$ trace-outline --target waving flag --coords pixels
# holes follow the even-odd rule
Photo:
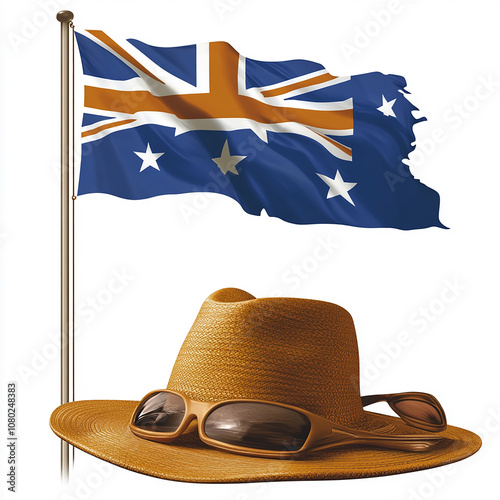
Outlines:
[[[333,77],[319,63],[303,60],[268,62],[245,58],[225,41],[169,48],[157,47],[132,39],[118,42],[99,30],[76,34],[82,61],[85,86],[79,194],[101,192],[129,199],[142,199],[160,195],[206,191],[224,194],[236,200],[247,213],[258,215],[265,209],[268,214],[297,224],[334,223],[363,227],[388,227],[411,229],[434,226],[443,227],[438,218],[439,195],[413,177],[403,161],[413,148],[414,107],[405,97],[406,82],[402,77],[377,73],[346,77]]]

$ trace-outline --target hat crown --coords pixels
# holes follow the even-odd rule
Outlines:
[[[364,420],[359,389],[359,362],[357,341],[352,317],[346,310],[335,304],[314,300],[290,298],[269,298],[257,299],[243,290],[228,288],[217,291],[206,299],[178,354],[167,388],[180,392],[195,400],[211,402],[232,399],[260,399],[294,405],[345,425],[355,426]]]

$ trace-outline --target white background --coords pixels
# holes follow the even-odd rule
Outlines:
[[[500,435],[500,400],[498,394],[498,263],[499,133],[500,91],[498,2],[474,1],[286,1],[256,0],[188,1],[46,1],[11,1],[1,3],[0,210],[2,374],[1,401],[6,401],[6,381],[18,381],[18,499],[195,498],[234,500],[300,499],[306,497],[393,499],[435,499],[496,498]],[[441,194],[441,221],[451,228],[410,231],[319,225],[297,226],[275,219],[249,216],[231,198],[188,194],[132,202],[102,195],[90,195],[77,199],[77,288],[78,322],[76,399],[139,399],[148,391],[165,386],[180,345],[205,297],[220,287],[238,286],[259,297],[278,294],[326,300],[345,306],[354,317],[360,348],[362,393],[416,390],[431,392],[441,400],[451,424],[479,432],[484,446],[475,456],[454,465],[408,474],[362,480],[219,485],[173,483],[129,472],[77,451],[71,483],[62,486],[59,476],[59,441],[48,427],[49,414],[59,403],[59,363],[56,342],[59,324],[59,26],[54,13],[63,8],[74,11],[77,28],[102,29],[164,47],[225,39],[244,55],[261,60],[307,59],[323,63],[332,75],[345,75],[375,71],[405,75],[413,101],[429,119],[415,128],[419,145],[412,157],[414,175]],[[109,282],[117,272],[131,276],[121,291],[110,295]],[[323,261],[313,260],[320,241],[334,241],[334,249]],[[6,434],[6,403],[0,403],[0,437]],[[6,447],[1,444],[0,471],[6,472]],[[296,265],[300,267],[303,278],[291,280]],[[2,478],[0,495],[12,496]],[[483,81],[497,82],[488,91]],[[184,216],[187,208],[197,213]]]

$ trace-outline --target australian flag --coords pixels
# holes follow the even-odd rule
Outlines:
[[[85,86],[82,137],[82,157],[78,194],[105,193],[128,199],[142,199],[160,195],[207,191],[226,195],[237,201],[246,212],[259,216],[264,209],[267,214],[296,224],[331,223],[363,227],[388,227],[406,229],[444,227],[439,220],[439,195],[413,177],[404,161],[414,146],[415,108],[405,96],[406,80],[400,76],[372,73],[348,77],[331,76],[321,64],[305,60],[270,62],[246,58],[225,41],[176,47],[155,47],[134,39],[119,40],[99,31],[90,30],[76,35],[82,62]]]

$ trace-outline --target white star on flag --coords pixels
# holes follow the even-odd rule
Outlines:
[[[133,152],[143,160],[141,167],[140,172],[144,171],[147,167],[152,167],[159,171],[160,169],[157,163],[157,159],[161,157],[165,153],[153,153],[150,147],[150,145],[148,142],[146,152]]]
[[[392,108],[396,100],[396,98],[388,102],[385,97],[386,96],[382,95],[382,106],[381,106],[376,109],[385,114],[383,115],[388,116],[397,117]]]
[[[351,189],[357,185],[356,183],[345,182],[342,177],[338,169],[336,173],[335,179],[333,179],[324,175],[316,174],[329,186],[329,190],[327,194],[327,199],[340,195],[346,200],[354,206],[356,206],[348,193]]]
[[[234,174],[239,175],[236,166],[239,162],[246,158],[246,156],[231,155],[229,150],[228,141],[226,140],[223,147],[220,157],[212,159],[219,167],[223,174],[225,174],[229,171]]]

